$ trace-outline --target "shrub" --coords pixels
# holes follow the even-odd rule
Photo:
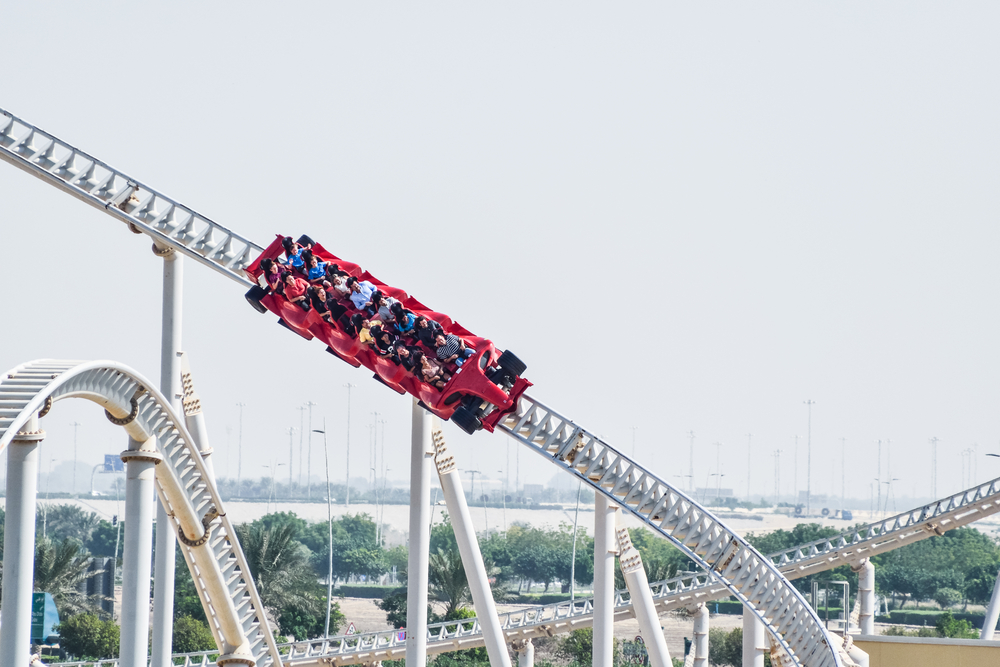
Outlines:
[[[120,651],[120,628],[112,621],[104,621],[92,614],[79,614],[68,617],[57,626],[57,631],[60,636],[60,646],[70,654],[80,658],[89,659],[104,659],[117,657]]]
[[[217,648],[214,638],[207,624],[189,616],[181,616],[174,621],[173,627],[172,648],[174,653],[184,653],[213,650]]]
[[[729,632],[718,628],[711,628],[709,632],[709,660],[712,664],[725,667],[742,667],[742,628],[736,628]]]
[[[940,615],[936,624],[936,628],[942,637],[955,638],[976,639],[979,635],[973,628],[969,621],[956,619],[950,612],[945,612]]]

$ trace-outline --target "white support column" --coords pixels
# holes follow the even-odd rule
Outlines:
[[[140,443],[130,438],[128,450],[120,455],[126,466],[125,526],[123,560],[123,578],[121,620],[120,663],[122,667],[145,667],[148,663],[148,652],[150,584],[153,534],[152,530],[155,501],[154,477],[156,464],[163,458],[156,450],[152,439]]]
[[[763,623],[744,606],[743,615],[743,667],[764,667],[764,653],[769,650],[765,643],[765,629]]]
[[[1000,618],[1000,575],[998,575],[986,613],[980,639],[985,640],[991,640],[993,639],[997,623]]]
[[[709,612],[707,606],[703,603],[688,609],[688,612],[694,617],[693,634],[694,640],[691,649],[694,653],[693,667],[708,667],[709,643],[708,639],[709,631]]]
[[[534,649],[531,637],[515,642],[514,647],[518,655],[518,667],[534,667]]]
[[[498,617],[489,582],[469,510],[454,459],[446,450],[442,433],[435,429],[433,436],[435,451],[435,461],[442,490],[449,513],[481,630],[485,641],[491,667],[512,667],[504,633]]]
[[[618,507],[602,494],[597,492],[595,506],[594,599],[593,642],[593,667],[613,667],[613,630],[615,593],[614,584],[614,565],[617,552],[617,541],[615,532]]]
[[[627,529],[620,527],[616,529],[619,553],[619,561],[632,602],[634,612],[639,624],[649,658],[649,664],[653,667],[672,667],[672,663],[649,586],[648,580],[643,566],[641,556],[632,543]]]
[[[860,634],[865,635],[874,635],[875,601],[875,577],[874,566],[867,558],[858,563],[852,566],[852,570],[859,574],[859,597],[861,602],[859,618]]]
[[[434,452],[432,443],[431,432],[436,418],[419,406],[414,399],[412,410],[408,571],[407,601],[406,667],[426,667],[427,635],[428,567],[430,533],[430,483]]]
[[[180,361],[179,352],[181,344],[183,262],[181,256],[169,248],[159,248],[154,245],[154,253],[163,258],[163,285],[160,390],[179,412],[181,394],[180,387]],[[176,539],[165,509],[157,502],[156,519],[156,558],[155,562],[151,667],[171,667],[175,559]]]
[[[206,465],[208,474],[214,484],[216,480],[212,458],[213,448],[211,448],[204,416],[200,402],[200,398],[194,389],[189,360],[186,353],[180,352],[182,403],[185,419],[185,424]]]
[[[2,607],[0,611],[0,667],[22,667],[29,663],[30,654],[34,553],[35,519],[39,454],[39,444],[46,434],[40,428],[37,416],[32,416],[8,446],[7,459],[6,521],[3,539],[4,545]]]

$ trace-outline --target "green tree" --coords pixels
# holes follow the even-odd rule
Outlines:
[[[40,507],[36,515],[36,533],[41,535],[44,522],[46,537],[55,541],[61,541],[68,538],[72,538],[86,545],[101,522],[97,514],[93,512],[88,512],[76,505],[63,504]]]
[[[394,590],[387,595],[376,604],[387,614],[387,622],[397,629],[407,626],[407,587],[402,587]],[[431,606],[427,605],[427,618],[429,623],[432,622],[433,614]]]
[[[742,667],[742,629],[738,628],[728,631],[718,628],[710,628],[709,633],[709,660],[712,664],[722,667]]]
[[[185,653],[217,649],[215,640],[207,624],[189,616],[181,616],[173,622],[172,648],[174,653]]]
[[[278,621],[279,631],[285,635],[291,635],[297,640],[305,640],[322,636],[325,628],[325,613],[326,595],[316,597],[315,601],[307,605],[293,603],[282,608]],[[335,635],[344,624],[345,618],[337,602],[332,602],[330,617],[330,634]]]
[[[458,549],[448,551],[440,550],[430,554],[428,579],[431,596],[435,599],[446,603],[445,617],[453,614],[461,607],[472,601],[466,573]]]
[[[34,590],[47,592],[52,595],[60,614],[70,615],[96,611],[100,600],[91,600],[86,595],[79,592],[80,585],[91,574],[87,571],[91,557],[76,539],[67,538],[58,543],[48,539],[41,539],[37,541],[35,548],[34,579]]]
[[[952,588],[942,587],[937,590],[934,595],[934,600],[942,609],[946,609],[959,603],[962,598],[962,593]]]
[[[105,621],[92,614],[79,614],[64,618],[56,628],[60,636],[60,646],[71,655],[83,659],[104,659],[117,657],[119,653],[120,639],[120,629],[113,621]]]
[[[316,596],[312,593],[318,586],[316,579],[309,561],[308,552],[303,545],[294,539],[297,528],[295,521],[285,521],[284,523],[276,522],[267,528],[261,521],[235,527],[237,534],[265,609],[276,619],[280,616],[282,609],[294,605],[300,609],[316,612]]]
[[[593,628],[582,628],[572,631],[560,640],[556,648],[556,655],[565,659],[576,665],[591,665],[593,656]],[[616,637],[613,642],[613,660],[616,665],[620,663],[620,649],[619,642]]]

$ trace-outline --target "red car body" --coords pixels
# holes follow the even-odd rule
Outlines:
[[[305,311],[281,295],[270,293],[260,299],[261,305],[279,317],[283,324],[307,340],[318,339],[328,346],[328,351],[354,367],[364,366],[374,373],[375,378],[401,394],[408,393],[417,398],[425,408],[444,419],[449,419],[464,397],[473,395],[495,407],[481,418],[483,427],[492,432],[501,418],[515,408],[517,399],[532,383],[518,376],[509,393],[487,378],[484,371],[497,363],[500,355],[491,341],[473,334],[445,314],[431,310],[402,290],[385,284],[357,265],[340,259],[316,243],[310,251],[323,261],[337,264],[341,270],[364,281],[370,281],[383,293],[396,299],[408,310],[438,322],[446,332],[457,335],[476,351],[474,355],[465,361],[459,373],[451,367],[452,377],[443,389],[435,388],[389,358],[380,356],[368,345],[334,325],[327,322],[313,309]],[[282,246],[283,234],[278,236],[245,271],[252,280],[262,284],[260,262],[266,258],[276,260],[285,252]],[[420,345],[433,359],[436,352]],[[356,312],[347,301],[351,311]]]

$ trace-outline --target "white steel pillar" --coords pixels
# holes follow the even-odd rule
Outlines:
[[[485,642],[491,667],[512,667],[504,634],[498,617],[489,582],[469,510],[453,456],[448,453],[440,430],[435,430],[433,434],[435,461],[442,490],[449,513],[473,600],[474,607]]]
[[[995,630],[998,620],[1000,620],[1000,575],[998,575],[986,613],[980,639],[985,640],[992,640],[994,636]]]
[[[437,418],[427,412],[414,399],[412,409],[408,573],[407,600],[406,654],[405,661],[407,667],[426,667],[427,633],[428,568],[430,534],[430,484],[434,452],[431,434]]]
[[[860,635],[874,635],[875,603],[875,577],[874,566],[868,559],[864,559],[859,563],[852,566],[852,571],[859,573],[859,586],[860,612],[859,617]]]
[[[36,504],[39,444],[46,434],[40,429],[38,417],[33,415],[16,435],[8,447],[7,458],[6,520],[3,539],[4,543],[2,607],[0,611],[0,667],[22,667],[29,662],[30,653]]]
[[[156,516],[156,538],[151,667],[171,667],[175,559],[176,539],[163,504],[157,503]],[[163,258],[163,285],[160,390],[176,409],[180,407],[180,362],[183,264],[181,256],[168,247],[162,248],[154,245],[153,252]]]
[[[703,603],[689,609],[689,613],[694,617],[693,632],[694,640],[690,650],[694,652],[693,667],[708,667],[709,643],[708,639],[709,631],[709,612],[707,606]]]
[[[120,620],[121,624],[120,663],[122,667],[146,667],[148,660],[149,611],[154,508],[156,504],[154,482],[155,466],[163,457],[156,451],[153,438],[141,443],[130,438],[128,449],[120,455],[126,465],[125,530],[124,538],[122,604]]]
[[[632,543],[627,529],[619,527],[617,533],[619,561],[632,602],[634,612],[639,624],[649,658],[649,664],[653,667],[672,667],[672,663],[649,586],[648,580],[643,566],[641,556]]]
[[[613,667],[613,629],[615,596],[614,581],[614,566],[617,553],[617,540],[615,532],[618,507],[602,494],[597,492],[595,504],[595,523],[593,647],[593,667]]]
[[[518,655],[518,667],[534,667],[534,649],[531,637],[515,642],[514,647]]]
[[[743,614],[743,667],[764,667],[764,655],[768,648],[765,643],[765,629],[763,623],[751,612],[744,605]]]

